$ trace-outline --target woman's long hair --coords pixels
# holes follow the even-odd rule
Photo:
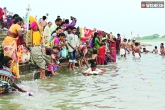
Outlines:
[[[97,32],[94,33],[93,42],[93,46],[92,47],[96,46],[94,45],[95,39],[96,37],[97,39],[98,33]]]

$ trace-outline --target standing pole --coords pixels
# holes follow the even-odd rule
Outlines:
[[[26,20],[27,24],[26,22],[27,27],[26,32],[27,30],[26,37],[26,44],[28,47],[29,39],[29,17],[31,9],[30,10],[30,6],[29,4],[27,10],[26,8],[27,12],[27,22]]]
[[[132,37],[132,30],[131,33],[131,40],[133,40]]]

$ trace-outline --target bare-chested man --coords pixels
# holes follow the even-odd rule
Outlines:
[[[131,44],[131,48],[133,51],[135,44],[135,40],[133,40]]]
[[[123,42],[120,43],[120,54],[122,58],[123,56],[126,57],[126,50],[127,42],[126,44],[127,40],[126,37],[123,41]]]
[[[138,42],[136,42],[132,53],[135,58],[140,58],[141,56],[141,52],[140,47]]]

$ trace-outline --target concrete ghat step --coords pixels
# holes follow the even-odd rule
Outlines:
[[[31,72],[32,70],[32,72],[36,69],[38,69],[37,65],[33,65],[29,63],[24,63],[26,64],[19,64],[19,67],[20,75],[24,75],[27,74],[27,71]]]
[[[0,35],[0,41],[3,41],[5,37],[1,37]]]
[[[1,46],[3,41],[0,41],[0,46]]]

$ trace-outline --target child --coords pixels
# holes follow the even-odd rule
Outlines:
[[[59,73],[56,72],[57,71],[57,66],[59,65],[57,64],[56,59],[57,59],[57,53],[59,53],[60,49],[59,47],[53,47],[53,49],[51,49],[51,50],[48,48],[45,49],[45,51],[47,50],[47,54],[48,54],[48,50],[50,50],[51,52],[50,54],[51,55],[51,60],[48,66],[48,71],[50,71],[53,76],[55,76]],[[40,77],[42,78],[43,76]],[[45,52],[46,53],[46,52]]]
[[[106,48],[105,43],[101,43],[101,46],[98,50],[98,64],[104,65],[105,58],[106,56],[105,57],[106,52]]]
[[[79,45],[79,40],[77,35],[76,34],[76,28],[74,27],[70,30],[72,30],[72,33],[67,36],[68,48],[69,53],[70,57],[69,62],[69,71],[71,68],[72,66],[72,69],[75,69],[76,55],[76,51]]]
[[[82,74],[87,75],[99,75],[104,73],[102,70],[98,69],[96,64],[92,63],[90,69],[89,67],[86,71],[82,72]]]
[[[155,46],[155,50],[154,48],[152,53],[158,54],[157,46]]]
[[[0,78],[2,81],[3,82],[7,84],[7,89],[6,87],[7,91],[6,89],[4,92],[8,92],[8,89],[9,89],[13,87],[19,91],[22,92],[26,92],[26,91],[17,86],[15,82],[14,84],[14,78],[15,78],[12,74],[12,73],[9,68],[11,67],[13,61],[12,58],[8,57],[9,56],[4,56],[3,59],[0,59],[0,71],[1,75],[0,73],[1,78]],[[12,90],[14,90],[13,88]],[[2,80],[3,79],[5,80]]]
[[[61,50],[60,55],[62,58],[66,58],[67,51],[66,53],[67,50],[66,49],[66,44],[65,39],[66,37],[64,33],[60,33],[59,36],[59,42],[58,46],[59,46]]]
[[[140,50],[139,43],[138,44],[136,41],[135,46],[132,53],[135,58],[140,58],[141,56],[140,52],[141,54]]]

